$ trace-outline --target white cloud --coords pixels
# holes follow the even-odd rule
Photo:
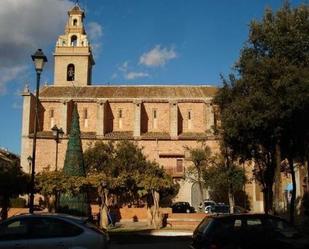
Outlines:
[[[154,48],[149,51],[145,53],[140,57],[139,64],[145,65],[146,66],[153,67],[164,66],[169,60],[177,58],[177,54],[174,49],[173,47],[168,49],[167,47],[161,47],[160,45],[156,45]]]
[[[91,40],[96,40],[102,37],[103,35],[103,30],[102,26],[99,23],[95,22],[90,22],[89,24],[88,22],[87,29],[87,34]]]
[[[103,35],[103,28],[99,23],[95,22],[91,22],[89,23],[88,23],[86,28],[87,34],[89,38],[95,55],[97,56],[99,55],[101,51],[101,47],[102,43],[101,43],[100,39]]]
[[[118,76],[118,74],[117,73],[113,73],[111,77],[112,80],[116,79]]]
[[[63,34],[67,16],[67,10],[73,6],[72,1],[66,0],[0,0],[0,21],[1,25],[0,34],[0,66],[1,70],[0,83],[0,91],[5,91],[5,85],[9,82],[17,78],[21,73],[25,71],[25,65],[29,65],[31,62],[30,56],[38,48],[45,48],[52,44],[55,44],[58,35]]]
[[[0,71],[0,95],[5,94],[6,92],[6,84],[11,81],[17,78],[21,75],[24,74],[27,68],[27,66],[23,65],[15,65],[17,66],[5,67],[1,68]]]
[[[129,72],[125,74],[125,78],[129,80],[131,80],[139,78],[149,77],[149,74],[148,73],[140,72]]]
[[[128,61],[125,61],[123,64],[118,67],[118,70],[122,72],[127,72],[128,71],[128,67],[129,63]]]
[[[124,78],[128,80],[131,80],[139,78],[149,77],[150,75],[146,72],[138,72],[129,70],[129,61],[125,61],[123,64],[118,67],[118,69],[121,73],[122,72]]]

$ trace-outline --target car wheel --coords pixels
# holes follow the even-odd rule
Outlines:
[[[190,213],[190,209],[186,209],[186,213]]]

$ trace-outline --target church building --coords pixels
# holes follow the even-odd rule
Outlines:
[[[186,146],[194,148],[201,145],[198,140],[203,139],[214,153],[219,152],[219,138],[213,133],[217,123],[216,113],[212,102],[217,90],[215,86],[198,85],[92,85],[92,69],[95,64],[91,47],[84,26],[85,12],[76,4],[68,13],[68,18],[64,34],[59,36],[54,53],[54,82],[50,85],[41,87],[40,92],[39,126],[37,137],[36,164],[36,173],[46,168],[54,170],[57,166],[60,170],[63,166],[72,116],[72,107],[76,102],[80,118],[80,125],[83,150],[87,149],[90,143],[97,141],[119,141],[124,139],[134,141],[143,148],[143,152],[149,159],[158,162],[181,186],[177,201],[188,201],[195,207],[198,201],[197,186],[185,179],[185,172],[190,163],[186,158]],[[25,172],[29,172],[29,165],[26,159],[31,155],[34,126],[35,96],[26,88],[23,93],[21,164]],[[246,188],[252,204],[251,210],[262,211],[263,204],[261,191],[257,183],[251,182]],[[51,130],[55,125],[63,130],[64,135],[57,145]]]

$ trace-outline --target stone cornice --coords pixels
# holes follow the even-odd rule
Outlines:
[[[148,98],[144,99],[136,98],[108,98],[104,99],[98,98],[70,98],[71,101],[86,103],[84,102],[94,103],[105,102],[107,101],[111,103],[203,103],[210,104],[212,103],[212,99],[195,98],[180,99],[160,98]],[[43,102],[62,102],[68,98],[47,97],[40,97],[40,101]]]

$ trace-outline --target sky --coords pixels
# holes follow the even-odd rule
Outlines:
[[[283,0],[128,0],[80,0],[79,4],[85,11],[86,16],[85,23],[86,31],[93,48],[95,63],[92,80],[94,85],[110,85],[157,84],[161,85],[172,84],[203,84],[220,86],[222,82],[219,75],[227,76],[231,72],[242,48],[247,40],[250,21],[255,20],[261,20],[264,10],[269,7],[276,11],[282,4]],[[64,33],[64,28],[67,18],[67,11],[73,6],[76,1],[64,0],[0,0],[0,148],[5,148],[20,155],[22,115],[22,100],[21,93],[25,85],[29,85],[31,92],[35,87],[35,72],[30,55],[38,48],[42,48],[48,60],[41,77],[41,85],[53,84],[53,53],[57,37]],[[307,0],[290,0],[291,6],[297,6],[303,3],[309,4]]]

